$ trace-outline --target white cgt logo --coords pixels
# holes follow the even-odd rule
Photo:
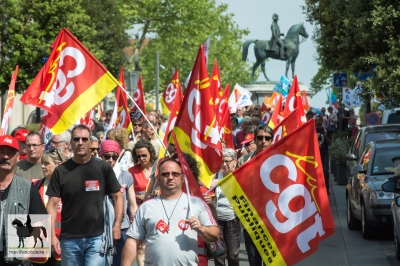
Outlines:
[[[5,137],[4,142],[6,142],[12,144],[13,143],[12,139],[6,138]]]
[[[56,80],[53,85],[50,91],[46,92],[48,93],[43,92],[40,96],[45,101],[44,105],[50,108],[53,104],[60,105],[67,101],[74,93],[75,85],[72,81],[67,84],[67,78],[72,78],[81,74],[85,69],[86,65],[86,61],[84,55],[77,49],[73,47],[67,47],[60,52],[60,56],[58,68],[62,67],[64,64],[64,60],[66,56],[70,56],[76,61],[76,65],[75,69],[67,71],[67,75],[59,68],[57,74]]]

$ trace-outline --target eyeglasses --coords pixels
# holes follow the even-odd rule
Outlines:
[[[260,115],[252,115],[252,117],[260,117]]]
[[[85,143],[90,139],[86,137],[78,138],[80,137],[75,137],[71,139],[75,142],[80,142],[78,141],[83,140],[81,141]]]
[[[90,149],[92,152],[97,151],[97,152],[101,149],[99,148],[90,148]]]
[[[227,161],[229,160],[224,160],[223,159],[222,164],[228,164],[233,161],[235,160],[233,159],[231,160]]]
[[[48,151],[51,153],[52,153],[56,152],[61,162],[63,161],[63,160],[59,151],[57,148],[52,148]]]
[[[182,173],[174,172],[162,172],[164,173],[160,173],[160,176],[164,177],[162,178],[167,178],[171,175],[175,178],[176,178],[182,175]]]
[[[256,143],[253,142],[255,141],[250,141],[252,142],[245,143],[245,146],[249,146]]]
[[[30,149],[31,148],[32,148],[36,149],[40,146],[44,144],[25,144],[26,148]]]
[[[137,158],[145,158],[149,155],[145,154],[141,154],[143,155],[136,155]]]
[[[65,142],[66,141],[57,141],[59,142],[55,141],[51,141],[51,144],[56,145],[58,145]]]
[[[134,127],[142,127],[142,124],[133,124]]]
[[[264,139],[267,141],[271,141],[273,138],[270,136],[257,136],[257,138],[256,136],[257,140],[262,141]]]
[[[103,154],[104,159],[109,160],[111,158],[115,161],[120,157],[117,155],[104,154],[104,156]]]

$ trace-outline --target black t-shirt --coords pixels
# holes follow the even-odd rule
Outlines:
[[[321,155],[324,154],[328,154],[328,145],[324,132],[326,129],[322,127],[323,128],[316,128],[316,131]],[[326,135],[327,135],[330,140],[331,138],[331,134],[328,130]]]
[[[70,159],[56,168],[52,175],[46,194],[50,196],[61,198],[62,204],[61,238],[76,238],[97,236],[102,234],[104,230],[104,219],[103,202],[106,194],[118,192],[121,187],[110,164],[96,158],[92,158],[87,164],[79,164]]]

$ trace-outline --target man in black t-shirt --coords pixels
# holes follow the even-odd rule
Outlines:
[[[327,193],[330,194],[329,189],[329,152],[328,147],[331,143],[331,135],[330,131],[328,131],[322,126],[323,122],[323,118],[319,115],[314,118],[316,127],[316,131],[318,139],[321,160],[323,168],[324,175],[326,186]]]
[[[115,217],[114,225],[112,231],[114,240],[120,239],[123,208],[123,201],[119,183],[110,164],[96,158],[92,158],[90,152],[91,143],[90,140],[90,129],[83,125],[76,125],[72,131],[71,146],[73,150],[73,157],[55,169],[51,178],[46,194],[50,197],[48,202],[47,209],[52,216],[52,252],[56,254],[61,254],[63,264],[70,265],[105,265],[105,255],[99,253],[102,245],[102,237],[104,230],[104,214],[103,203],[106,195],[112,195],[114,207]],[[58,203],[60,198],[62,202],[61,221],[61,230],[60,239],[57,239],[55,232],[55,220]]]

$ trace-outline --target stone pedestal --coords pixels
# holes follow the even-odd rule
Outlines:
[[[271,81],[267,82],[259,82],[243,85],[244,88],[248,90],[252,93],[252,97],[251,100],[252,100],[254,104],[258,104],[261,105],[264,101],[266,96],[270,97],[273,93],[273,89],[277,81]],[[304,89],[305,90],[308,97],[314,96],[313,95],[312,91],[309,90],[307,86],[299,82],[299,86],[301,93]]]

